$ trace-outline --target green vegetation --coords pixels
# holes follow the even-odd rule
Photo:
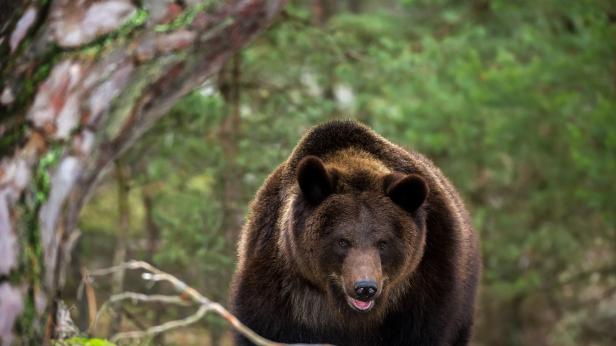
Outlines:
[[[351,3],[339,1],[315,14],[310,6],[290,5],[282,19],[206,86],[183,99],[127,156],[131,174],[130,209],[133,217],[129,258],[146,258],[224,303],[235,256],[234,243],[248,202],[267,175],[288,156],[303,131],[316,123],[335,118],[357,118],[391,140],[426,154],[448,175],[464,196],[482,239],[484,270],[475,340],[478,345],[609,345],[615,340],[616,278],[616,195],[613,182],[616,175],[616,40],[616,7],[610,1],[481,1],[423,0],[379,2],[366,0]],[[110,264],[117,217],[114,182],[112,176],[100,188],[82,215],[81,260],[91,267]],[[147,320],[177,318],[183,310],[171,309],[144,314]],[[155,246],[139,246],[140,241],[150,239]],[[206,322],[215,333],[221,324]],[[135,287],[139,282],[130,279],[126,286]]]
[[[103,339],[91,338],[82,338],[75,337],[65,340],[53,342],[53,346],[115,346],[115,344],[110,342]]]

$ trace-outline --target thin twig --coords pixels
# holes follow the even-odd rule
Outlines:
[[[103,305],[97,314],[96,321],[106,306],[125,300],[131,300],[135,302],[159,302],[186,305],[191,301],[199,305],[199,309],[193,314],[183,319],[171,321],[139,331],[124,332],[114,335],[110,340],[114,342],[121,339],[133,338],[140,338],[156,335],[178,327],[184,327],[196,323],[209,311],[215,312],[231,324],[233,328],[253,343],[259,346],[299,346],[303,344],[296,344],[292,345],[274,342],[259,335],[244,324],[219,303],[211,301],[196,290],[174,276],[159,269],[144,261],[130,261],[116,266],[96,270],[86,273],[84,280],[91,281],[92,277],[108,275],[119,271],[141,269],[147,271],[141,274],[144,280],[156,282],[161,281],[169,282],[182,297],[178,296],[156,295],[149,295],[133,292],[126,292],[114,295]]]
[[[138,328],[141,330],[146,330],[148,327],[136,317],[133,313],[123,306],[119,306],[119,309],[121,312],[123,314]]]
[[[193,314],[184,319],[171,321],[163,323],[163,324],[151,327],[143,331],[134,331],[118,333],[111,338],[111,342],[116,342],[121,339],[130,339],[141,338],[149,336],[153,336],[178,327],[184,327],[197,322],[207,313],[208,309],[207,305],[203,305]]]
[[[161,295],[148,295],[140,293],[132,292],[124,292],[117,294],[113,295],[109,298],[108,303],[112,303],[114,304],[124,300],[129,300],[134,303],[139,302],[158,302],[162,303],[182,305],[186,306],[193,305],[190,302],[183,299],[179,296]]]
[[[203,296],[196,290],[174,276],[165,272],[164,272],[148,263],[143,261],[137,261],[133,260],[113,267],[96,270],[89,273],[89,277],[96,276],[108,275],[115,272],[128,269],[132,270],[141,269],[148,271],[148,272],[142,274],[142,279],[150,281],[166,281],[172,284],[175,290],[182,294],[188,295],[193,300],[201,304],[210,303],[210,300]]]

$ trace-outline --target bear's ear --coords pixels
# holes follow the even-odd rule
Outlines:
[[[333,180],[331,176],[328,172],[323,162],[317,156],[306,156],[298,163],[296,177],[303,195],[308,202],[313,205],[317,205],[333,192]]]
[[[402,174],[395,173],[385,176],[384,181],[385,194],[395,203],[404,209],[409,212],[415,212],[425,201],[429,192],[429,188],[423,178],[415,174],[404,175]]]

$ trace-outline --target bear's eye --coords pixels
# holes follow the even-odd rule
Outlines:
[[[377,248],[378,246],[379,250],[384,250],[386,248],[387,244],[387,242],[385,241],[380,241],[377,244]]]
[[[339,239],[338,242],[339,247],[344,249],[349,247],[350,246],[350,242],[348,240],[344,239]]]

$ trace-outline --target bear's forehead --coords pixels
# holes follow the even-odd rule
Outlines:
[[[324,211],[325,217],[328,218],[332,226],[339,227],[347,227],[355,229],[363,228],[372,229],[392,223],[397,216],[392,210],[392,207],[385,197],[371,192],[362,192],[364,193],[346,194],[335,196],[328,201]]]

